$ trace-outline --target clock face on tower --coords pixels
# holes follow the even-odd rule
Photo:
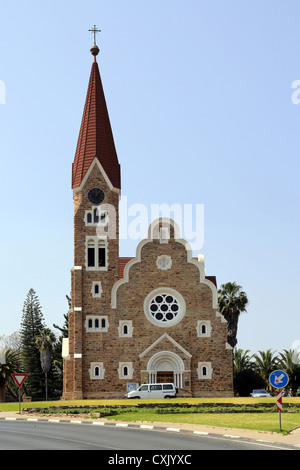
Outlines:
[[[88,198],[91,203],[96,204],[101,204],[105,197],[104,193],[101,189],[97,188],[92,188],[88,193]]]

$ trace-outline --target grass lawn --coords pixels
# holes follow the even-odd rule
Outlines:
[[[220,414],[206,413],[196,414],[198,413],[184,414],[177,413],[175,414],[157,414],[150,411],[144,412],[140,411],[136,413],[123,413],[108,419],[116,419],[120,421],[141,421],[179,423],[194,424],[221,427],[255,430],[274,432],[280,432],[279,427],[279,420],[278,413],[270,413],[266,412],[262,413],[224,413]],[[281,422],[282,432],[287,432],[296,427],[300,426],[300,411],[296,413],[283,412],[281,416]]]
[[[279,432],[279,418],[277,412],[273,413],[268,412],[258,413],[195,413],[157,414],[151,409],[137,409],[136,412],[124,412],[107,419],[111,419],[127,421],[148,421],[196,424],[214,426],[257,430],[273,432]],[[233,398],[192,398],[188,399],[184,398],[157,400],[90,400],[36,402],[22,403],[22,409],[27,408],[47,408],[53,406],[57,407],[62,406],[97,406],[101,407],[105,406],[124,405],[132,407],[138,404],[149,403],[157,404],[162,403],[166,404],[171,403],[177,404],[182,403],[187,403],[195,405],[198,403],[227,403],[238,404],[271,403],[276,405],[276,397],[268,398],[256,398],[248,397],[242,398],[237,397]],[[287,432],[292,429],[300,426],[300,409],[299,412],[292,412],[284,411],[282,414],[282,431]],[[14,403],[0,403],[0,418],[1,416],[1,411],[19,411],[19,402]],[[283,403],[300,403],[300,397],[287,397],[283,399]]]

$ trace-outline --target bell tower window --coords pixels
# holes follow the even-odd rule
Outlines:
[[[101,223],[102,226],[106,226],[106,225],[108,221],[108,215],[107,211],[101,210],[100,206],[92,206],[91,210],[86,211],[85,214],[84,221],[86,226],[90,225],[95,226],[100,223]]]
[[[100,239],[97,237],[87,237],[86,246],[87,246],[86,259],[86,266],[87,270],[107,270],[107,239]],[[97,292],[94,293],[97,294]]]

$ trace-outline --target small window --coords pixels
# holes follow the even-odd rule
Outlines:
[[[148,385],[142,385],[139,390],[142,391],[148,391]]]
[[[118,331],[119,333],[119,337],[132,337],[134,328],[132,326],[132,320],[120,320],[119,323]]]
[[[101,362],[91,362],[90,365],[89,372],[91,381],[92,380],[99,380],[104,379],[105,373],[104,364]]]
[[[88,322],[88,328],[92,328],[93,327],[93,323],[92,319],[89,319]]]
[[[92,215],[93,214],[89,213],[87,215],[87,223],[90,224],[92,223]]]
[[[102,292],[102,287],[101,282],[93,281],[92,284],[91,293],[93,298],[101,298]]]
[[[198,379],[205,379],[207,380],[212,379],[212,374],[213,370],[210,362],[200,363],[199,361],[197,371],[198,375]]]
[[[101,328],[104,329],[106,328],[106,320],[105,319],[101,319]]]
[[[133,377],[133,371],[132,362],[119,362],[118,375],[119,373],[119,379],[132,379]]]
[[[210,320],[199,320],[198,319],[196,328],[197,332],[197,336],[201,338],[210,337],[211,335],[211,331],[212,329]]]
[[[99,320],[97,317],[95,320],[95,328],[99,328]]]

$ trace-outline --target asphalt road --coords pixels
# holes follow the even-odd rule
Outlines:
[[[155,451],[157,462],[154,464],[160,464],[158,451],[172,451],[178,454],[177,459],[179,459],[180,451],[184,451],[184,455],[189,455],[186,451],[213,450],[280,450],[285,447],[270,443],[245,442],[238,440],[223,437],[195,435],[188,433],[179,433],[155,430],[141,430],[128,427],[124,428],[120,427],[100,426],[88,424],[43,422],[20,421],[0,421],[0,450],[98,450],[105,451],[106,458],[117,459],[116,455],[123,456],[122,451],[132,451],[130,455],[134,457],[136,451]],[[166,460],[161,463],[166,466]],[[182,461],[176,463],[190,463]],[[189,459],[193,458],[193,453]],[[145,464],[150,463],[145,460]],[[143,466],[141,462],[138,466]]]

